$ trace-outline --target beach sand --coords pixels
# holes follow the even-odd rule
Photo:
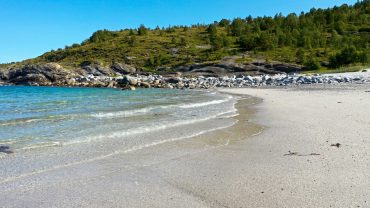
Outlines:
[[[126,154],[120,154],[98,160],[46,171],[0,183],[0,207],[370,207],[370,100],[369,85],[330,87],[324,90],[322,86],[285,89],[223,89],[219,91],[236,94],[244,94],[253,96],[238,103],[239,115],[235,118],[240,121],[234,126],[189,139],[163,144]]]

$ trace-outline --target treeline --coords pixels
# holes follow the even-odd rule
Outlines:
[[[323,66],[335,68],[351,64],[368,64],[370,54],[370,0],[363,0],[351,5],[346,4],[327,9],[312,9],[308,12],[298,14],[292,13],[286,16],[279,14],[272,17],[256,17],[236,18],[232,20],[224,19],[215,22],[209,25],[176,26],[148,28],[143,25],[136,29],[128,29],[117,31],[100,30],[94,33],[91,37],[80,44],[75,44],[45,54],[38,59],[49,61],[59,62],[64,61],[80,62],[86,59],[94,59],[108,61],[123,60],[140,66],[156,68],[164,65],[171,66],[183,63],[221,59],[224,55],[236,54],[247,51],[264,56],[270,59],[288,62],[293,62],[304,65],[309,69],[318,69]]]
[[[304,63],[308,66],[316,68],[313,63],[320,54],[314,54],[315,49],[323,49],[324,55],[330,56],[330,67],[337,67],[353,63],[366,63],[369,61],[370,41],[370,0],[365,0],[352,6],[344,5],[330,9],[312,9],[307,13],[302,13],[298,15],[294,13],[285,16],[278,14],[273,17],[261,17],[253,18],[249,15],[246,19],[238,18],[231,21],[224,19],[209,26],[208,31],[214,49],[218,49],[222,46],[228,46],[228,36],[232,36],[237,37],[238,44],[242,50],[251,51],[255,50],[262,51],[266,51],[284,47],[296,48],[297,54],[297,62]],[[224,27],[226,31],[227,36],[217,35],[217,28]],[[334,51],[334,54],[328,54],[329,51]],[[304,55],[306,50],[308,53],[307,57]]]

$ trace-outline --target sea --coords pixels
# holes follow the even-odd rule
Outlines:
[[[16,154],[24,152],[43,151],[49,148],[61,149],[75,145],[91,145],[102,146],[111,143],[113,147],[105,148],[104,155],[109,154],[109,149],[116,149],[113,151],[134,151],[168,142],[185,139],[208,132],[233,125],[236,120],[230,119],[238,113],[235,108],[236,98],[230,95],[208,90],[143,89],[132,91],[123,91],[119,89],[93,88],[45,87],[15,86],[0,86],[0,146]]]

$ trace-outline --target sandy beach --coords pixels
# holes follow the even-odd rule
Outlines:
[[[237,104],[239,116],[235,117],[237,124],[231,127],[184,140],[169,142],[125,154],[117,154],[97,160],[57,167],[16,178],[9,178],[0,180],[0,193],[1,207],[370,207],[370,201],[370,139],[370,98],[370,85],[343,86],[332,86],[325,89],[322,85],[317,87],[307,87],[284,89],[220,89],[226,93],[251,95]]]

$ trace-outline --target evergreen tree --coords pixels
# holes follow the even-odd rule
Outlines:
[[[140,25],[140,27],[138,29],[138,35],[142,36],[147,35],[148,31],[148,30],[144,25]]]
[[[231,29],[232,35],[237,36],[241,36],[243,34],[245,27],[245,23],[241,18],[237,18],[233,20],[231,24]]]
[[[230,25],[230,20],[224,19],[223,19],[219,22],[219,26],[222,27],[226,27]]]

